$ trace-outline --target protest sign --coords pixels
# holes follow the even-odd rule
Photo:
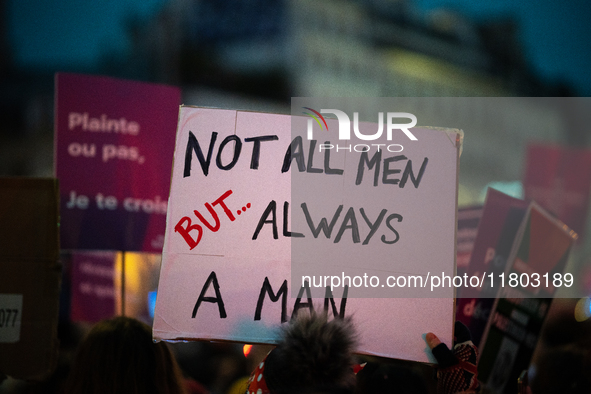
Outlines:
[[[575,231],[582,238],[586,223],[591,187],[591,150],[585,149],[552,145],[530,144],[527,149],[527,159],[524,177],[524,187],[525,197],[535,201]]]
[[[457,178],[461,131],[412,128],[419,142],[412,145],[401,131],[389,144],[404,141],[404,155],[400,154],[401,143],[393,150],[371,151],[363,155],[353,151],[330,152],[319,150],[319,140],[292,135],[294,121],[306,128],[306,117],[188,107],[181,107],[179,119],[163,256],[153,328],[154,338],[166,340],[214,339],[254,343],[275,343],[278,325],[289,320],[293,312],[302,308],[323,309],[336,316],[352,316],[361,336],[360,353],[429,362],[429,354],[422,335],[432,331],[451,345],[454,316],[453,287],[441,285],[441,277],[455,275],[457,191]],[[330,279],[329,283],[305,270],[312,266],[326,271]],[[337,129],[337,120],[327,119],[327,127]],[[305,182],[294,181],[294,175],[305,178]],[[432,298],[417,298],[428,293],[436,295]],[[384,292],[362,293],[371,288]]]
[[[509,255],[526,211],[529,204],[523,200],[512,197],[489,187],[487,194],[480,224],[469,264],[465,273],[471,276],[491,275],[495,277],[505,272]],[[456,319],[462,322],[470,329],[473,341],[478,347],[488,321],[493,305],[501,286],[494,286],[494,282],[486,281],[482,287],[475,288],[471,287],[458,289],[458,295],[457,306]]]
[[[574,278],[570,272],[564,272],[569,254],[577,235],[561,222],[550,215],[534,201],[529,206],[516,236],[502,281],[499,285],[499,298],[496,298],[482,338],[479,359],[479,377],[490,391],[496,393],[512,392],[513,388],[509,382],[516,382],[520,373],[528,367],[536,346],[540,332],[555,293],[558,289],[573,286]]]
[[[59,223],[58,198],[58,185],[56,179],[0,178],[0,223],[0,239],[3,245],[0,249],[0,375],[4,374],[18,379],[37,380],[46,379],[53,371],[57,365],[59,341],[57,335],[61,269],[59,258],[59,246],[58,227]]]
[[[475,242],[477,238],[478,230],[480,221],[483,214],[483,206],[472,206],[458,209],[457,243],[457,274],[461,276],[467,271],[469,265]],[[458,292],[457,297],[460,296]]]
[[[110,318],[115,315],[116,307],[115,267],[117,252],[77,252],[71,254],[71,312],[70,319],[75,322],[80,321],[94,323],[106,318]]]
[[[61,213],[61,227],[60,236],[62,249],[80,249],[160,252],[163,244],[167,198],[169,187],[174,137],[181,91],[174,87],[101,77],[71,74],[56,74],[55,155],[55,172],[60,181]]]

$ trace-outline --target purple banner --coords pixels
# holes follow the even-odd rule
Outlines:
[[[112,317],[115,313],[115,298],[116,293],[115,284],[115,265],[116,253],[112,252],[93,252],[86,253],[76,252],[72,254],[71,283],[71,317],[72,321],[97,322],[103,319]]]
[[[55,159],[56,176],[60,179],[61,213],[61,249],[78,249],[140,251],[160,253],[162,249],[180,95],[180,90],[175,87],[121,80],[111,78],[71,74],[56,74]]]

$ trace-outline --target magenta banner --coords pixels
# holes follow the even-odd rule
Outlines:
[[[527,150],[527,164],[523,184],[526,198],[534,200],[579,234],[579,239],[583,239],[583,232],[585,228],[588,208],[591,184],[591,150],[551,145],[530,144]]]
[[[116,294],[115,285],[115,265],[116,253],[112,252],[76,252],[72,254],[71,277],[71,319],[76,322],[81,321],[94,323],[106,318],[114,316],[116,310],[115,305]]]
[[[80,249],[161,252],[163,243],[175,137],[181,91],[175,87],[102,77],[73,74],[56,74],[55,119],[55,170],[60,182],[61,212],[61,249]]]

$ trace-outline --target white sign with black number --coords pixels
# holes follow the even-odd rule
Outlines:
[[[0,294],[0,343],[17,343],[20,339],[20,335],[22,312],[23,298],[23,294]]]

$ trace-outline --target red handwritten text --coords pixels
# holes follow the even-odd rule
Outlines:
[[[228,190],[211,204],[206,202],[205,206],[214,220],[212,225],[199,211],[195,210],[193,211],[195,215],[206,228],[215,233],[220,229],[220,220],[214,207],[220,205],[230,221],[234,221],[235,217],[224,201],[229,196],[232,194],[232,190]],[[191,218],[187,216],[183,216],[175,226],[175,232],[178,232],[189,246],[192,251],[199,243],[203,235],[203,227],[199,224],[192,224]],[[197,231],[196,237],[190,234],[193,231]]]

